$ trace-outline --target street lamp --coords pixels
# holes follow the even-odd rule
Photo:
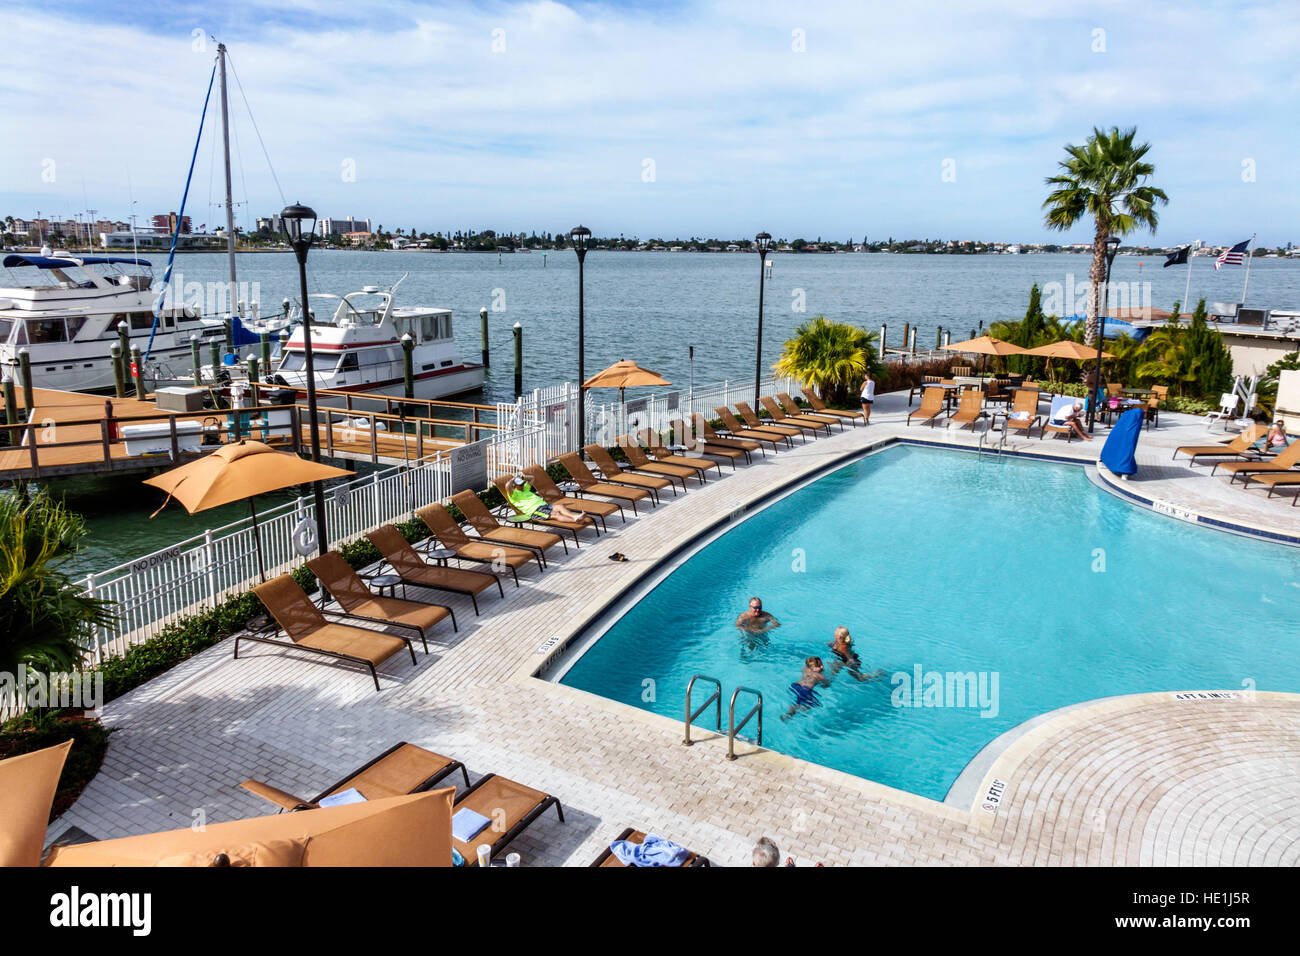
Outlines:
[[[1090,435],[1094,431],[1101,388],[1101,370],[1105,325],[1105,312],[1108,306],[1109,286],[1113,262],[1121,242],[1121,237],[1112,234],[1105,240],[1106,250],[1106,263],[1105,282],[1099,306],[1099,322],[1097,342],[1097,355],[1089,404],[1088,428]]]
[[[754,405],[755,413],[761,407],[759,403],[762,373],[762,361],[761,356],[763,320],[763,300],[766,257],[772,246],[772,236],[765,232],[761,232],[756,235],[754,244],[760,259],[760,284],[758,322],[756,352],[756,367]]]
[[[591,238],[591,230],[579,224],[571,230],[570,237],[579,262],[578,340],[578,446],[580,450],[585,445],[585,391],[582,384],[585,380],[584,299],[584,262]]]
[[[302,325],[304,344],[306,385],[310,434],[311,457],[314,462],[320,462],[317,406],[311,333],[311,318],[308,302],[306,263],[308,252],[314,238],[317,216],[314,210],[301,204],[292,204],[281,211],[281,228],[288,244],[293,248],[298,262],[303,319]],[[313,488],[319,554],[326,555],[328,548],[325,520],[324,490],[321,481],[315,481]]]

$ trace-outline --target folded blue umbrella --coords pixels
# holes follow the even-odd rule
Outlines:
[[[1136,408],[1123,413],[1108,437],[1100,455],[1100,460],[1114,475],[1131,475],[1136,473],[1137,467],[1135,452],[1144,419],[1142,409]]]
[[[626,840],[616,841],[610,845],[611,852],[626,866],[639,867],[680,867],[690,855],[690,851],[657,835],[648,834],[642,843],[638,844]]]

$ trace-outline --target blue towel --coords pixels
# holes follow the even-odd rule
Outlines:
[[[321,799],[318,804],[321,808],[352,804],[362,802],[366,802],[366,797],[353,787],[335,794]]]
[[[639,867],[680,867],[690,854],[688,850],[657,835],[648,834],[642,843],[636,844],[629,841],[616,841],[609,846],[612,852],[624,866]]]
[[[480,833],[491,823],[490,819],[468,808],[462,808],[452,816],[452,833],[454,838],[463,842],[468,842]]]

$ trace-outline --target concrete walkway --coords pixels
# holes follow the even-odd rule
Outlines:
[[[300,654],[252,644],[234,661],[226,641],[106,707],[103,720],[115,730],[103,768],[77,804],[49,829],[52,836],[73,825],[100,839],[254,815],[273,809],[237,786],[250,776],[307,796],[401,739],[465,761],[472,776],[495,771],[561,798],[568,822],[547,815],[513,844],[526,865],[585,865],[627,825],[653,830],[727,865],[746,865],[754,841],[765,834],[802,864],[952,863],[957,864],[1300,863],[1300,696],[1275,694],[1180,700],[1165,692],[1106,700],[1069,709],[1006,734],[969,787],[969,806],[943,804],[775,753],[751,751],[735,763],[724,760],[726,741],[699,730],[700,744],[681,746],[682,724],[530,676],[556,649],[653,566],[718,519],[739,520],[754,501],[876,443],[901,437],[975,447],[980,438],[966,429],[904,427],[906,393],[881,396],[869,428],[852,428],[742,466],[622,524],[612,518],[610,534],[524,576],[522,587],[482,601],[482,616],[454,600],[461,632],[446,631],[416,666],[397,656],[381,670],[381,694],[358,672],[308,661]],[[1142,474],[1125,485],[1173,503],[1300,535],[1300,508],[1255,494],[1168,461],[1172,446],[1208,437],[1200,421],[1167,414],[1142,440]],[[1007,450],[1094,461],[1102,443],[1035,438],[1007,441]],[[633,557],[623,564],[607,560],[615,549]],[[985,809],[996,781],[997,812]]]

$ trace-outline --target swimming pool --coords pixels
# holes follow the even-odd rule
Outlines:
[[[765,747],[941,801],[965,765],[991,740],[1025,720],[1060,707],[1101,697],[1142,692],[1222,689],[1300,692],[1300,550],[1200,528],[1137,508],[1092,485],[1081,466],[900,445],[841,467],[735,525],[690,557],[629,609],[559,677],[562,683],[681,721],[687,682],[696,672],[720,679],[727,699],[737,684],[757,688],[765,697]],[[881,679],[859,683],[843,670],[818,692],[819,705],[778,720],[796,700],[789,687],[809,655],[835,661],[827,645],[837,624],[849,627],[865,671],[884,670]],[[734,627],[750,596],[757,594],[782,625],[757,639]]]

